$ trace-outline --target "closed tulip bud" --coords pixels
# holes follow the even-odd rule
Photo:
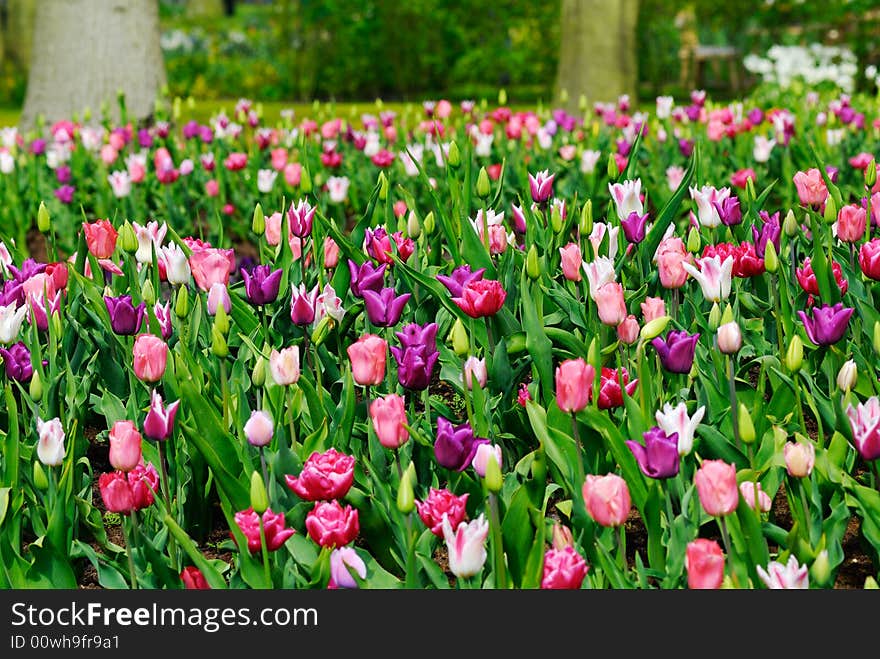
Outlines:
[[[534,243],[532,244],[528,251],[526,259],[526,272],[530,279],[535,280],[540,277],[541,271],[537,249]]]
[[[334,326],[336,321],[328,314],[321,318],[311,335],[311,340],[317,348],[319,346],[324,342]]]
[[[580,94],[578,102],[578,108],[582,113],[587,111],[588,106],[588,102],[587,98],[585,94]]]
[[[598,370],[601,366],[601,361],[600,346],[595,336],[594,335],[588,347],[587,359],[587,363],[591,365]]]
[[[451,141],[447,155],[447,161],[448,165],[454,169],[456,169],[460,166],[461,162],[460,150],[455,141]]]
[[[178,290],[175,303],[175,313],[178,318],[183,319],[188,315],[189,309],[189,301],[188,290],[185,286],[181,286]]]
[[[48,480],[44,469],[39,461],[35,461],[33,464],[33,482],[35,487],[40,491],[46,491],[48,488]]]
[[[51,225],[49,213],[44,203],[41,200],[37,215],[37,227],[40,232],[45,233],[49,231]]]
[[[734,320],[730,322],[723,324],[718,327],[717,338],[718,347],[721,352],[728,355],[736,354],[742,346],[742,338],[739,326]]]
[[[792,373],[797,373],[801,368],[803,360],[803,343],[799,336],[800,335],[793,335],[785,356],[785,364],[788,370]]]
[[[609,153],[607,165],[607,175],[610,180],[615,180],[619,175],[619,169],[617,165],[617,162],[614,156],[614,153]]]
[[[880,590],[880,584],[873,577],[869,575],[865,580],[864,587],[865,590]]]
[[[423,228],[426,235],[430,235],[434,232],[436,223],[433,211],[430,211],[425,217],[423,223]]]
[[[211,348],[214,355],[221,358],[225,358],[228,354],[228,348],[224,334],[219,330],[216,325],[212,325],[211,333],[212,341]]]
[[[872,188],[876,182],[877,178],[876,161],[873,157],[868,166],[865,170],[865,183],[868,188]]]
[[[756,434],[752,419],[746,407],[743,403],[739,403],[738,412],[738,417],[740,438],[744,443],[749,444],[753,443],[756,438]]]
[[[832,225],[837,221],[838,209],[833,197],[829,195],[825,202],[824,219],[826,224]]]
[[[555,233],[560,233],[562,230],[564,225],[562,216],[558,205],[553,205],[551,212],[550,223],[552,228]]]
[[[266,376],[266,359],[261,355],[257,360],[252,373],[252,382],[254,386],[261,387],[265,384]]]
[[[38,402],[42,399],[43,393],[43,388],[41,378],[38,371],[34,370],[29,386],[29,395],[34,402]]]
[[[53,312],[50,318],[52,325],[52,330],[55,336],[60,336],[62,332],[62,324],[60,314],[57,312]]]
[[[500,492],[503,484],[503,479],[500,466],[494,454],[490,454],[486,462],[485,475],[485,483],[488,491],[494,493]]]
[[[873,332],[873,347],[876,353],[880,356],[880,321],[875,321]]]
[[[383,201],[387,200],[389,183],[387,178],[384,172],[380,172],[378,179],[379,188],[378,197],[379,201]]]
[[[643,326],[640,333],[640,338],[645,341],[648,341],[660,335],[666,328],[672,317],[665,315],[653,319]]]
[[[720,308],[717,303],[718,302],[713,302],[712,308],[711,308],[708,320],[709,328],[713,331],[717,330],[721,324],[721,312]]]
[[[151,307],[155,305],[156,299],[156,294],[151,279],[147,278],[144,283],[142,287],[141,294],[143,300]]]
[[[573,547],[574,545],[573,534],[569,528],[557,522],[553,527],[552,536],[552,545],[554,549],[561,550],[565,549],[567,547]]]
[[[256,235],[261,236],[265,231],[265,216],[261,204],[258,202],[255,207],[252,220],[252,230]]]
[[[118,246],[124,251],[130,254],[134,254],[138,250],[139,244],[134,230],[130,222],[127,220],[119,230],[118,235]]]
[[[409,514],[414,510],[415,506],[414,491],[413,487],[414,469],[412,462],[404,472],[398,488],[397,499],[397,508],[403,514]]]
[[[462,324],[461,319],[457,318],[450,333],[450,339],[452,343],[453,350],[457,356],[463,356],[468,354],[470,348],[468,335],[463,323]]]
[[[812,582],[819,586],[825,585],[829,580],[831,574],[831,570],[829,558],[827,550],[824,549],[819,552],[809,570]],[[876,172],[875,177],[876,180]]]
[[[772,240],[768,240],[765,248],[764,261],[766,270],[771,273],[775,273],[778,269],[779,261],[775,245]]]
[[[588,199],[584,204],[581,210],[579,229],[581,235],[588,236],[592,233],[593,225],[592,200]]]
[[[840,369],[837,376],[837,385],[842,391],[847,392],[851,391],[856,385],[858,377],[858,372],[856,364],[851,358],[845,362]]]
[[[796,236],[799,230],[798,222],[793,211],[789,210],[786,214],[783,223],[783,231],[789,238]]]
[[[698,253],[701,248],[701,239],[699,231],[696,227],[691,227],[688,234],[687,241],[687,251],[693,253]]]
[[[272,419],[268,413],[262,410],[254,410],[251,414],[248,420],[244,425],[243,430],[249,444],[258,447],[262,447],[267,446],[271,442],[274,432],[274,425]]]
[[[411,238],[416,239],[421,235],[421,227],[415,211],[410,211],[407,217],[407,233]]]
[[[500,106],[506,105],[507,101],[507,94],[505,89],[501,88],[499,91],[498,98],[498,102]]]
[[[313,188],[313,184],[308,168],[304,167],[301,171],[300,182],[300,190],[303,194],[307,194],[311,192]]]
[[[481,199],[486,199],[491,192],[491,185],[488,173],[485,167],[481,167],[478,174],[476,185],[476,194]]]
[[[732,306],[728,303],[725,307],[720,320],[721,325],[723,325],[734,321]]]
[[[745,190],[746,196],[746,200],[749,204],[757,199],[756,190],[755,190],[753,177],[749,176],[746,180],[746,186]]]
[[[226,312],[224,305],[220,304],[217,308],[214,320],[214,327],[218,329],[224,336],[228,334],[230,329],[230,325],[229,318]]]
[[[256,470],[251,475],[250,490],[250,502],[253,509],[258,515],[262,515],[269,508],[268,496],[263,478]]]

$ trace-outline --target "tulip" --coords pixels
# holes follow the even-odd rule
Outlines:
[[[541,585],[541,589],[580,589],[587,572],[588,567],[585,560],[571,545],[562,549],[553,548],[546,551],[544,556],[543,573]]]
[[[5,306],[0,306],[0,344],[8,344],[13,343],[16,339],[28,310],[28,306],[24,305],[18,308],[15,302],[10,303]]]
[[[158,255],[167,230],[167,224],[163,222],[161,226],[155,221],[150,221],[144,227],[136,222],[132,222],[132,227],[134,230],[138,245],[135,255],[136,260],[142,264],[148,264],[152,263],[153,257],[153,249]]]
[[[488,442],[481,442],[476,445],[476,451],[471,463],[476,473],[482,478],[486,477],[488,468],[489,461],[494,460],[500,469],[503,460],[502,449],[500,445],[493,445]]]
[[[790,476],[797,478],[804,478],[809,476],[812,472],[815,461],[815,448],[812,443],[790,441],[785,443],[784,451],[784,455],[787,471]]]
[[[644,239],[646,235],[646,229],[648,214],[640,214],[636,212],[632,212],[629,216],[621,221],[621,227],[628,242],[635,244],[641,243]]]
[[[866,224],[866,210],[859,205],[853,204],[843,206],[838,212],[836,227],[836,233],[838,238],[843,241],[852,243],[861,241],[865,234]]]
[[[168,353],[168,346],[161,338],[148,334],[140,334],[135,341],[133,348],[133,366],[136,376],[144,382],[156,382],[161,379],[165,372]]]
[[[318,289],[317,284],[310,292],[306,292],[305,284],[301,283],[298,287],[292,287],[291,308],[291,319],[294,324],[299,325],[306,325],[310,324],[315,320],[317,303]]]
[[[352,365],[352,375],[355,382],[363,386],[374,386],[382,383],[385,376],[387,342],[379,336],[368,333],[347,347],[347,353]]]
[[[681,265],[701,286],[703,295],[709,301],[718,302],[727,298],[730,292],[732,272],[734,261],[730,255],[722,262],[719,256],[697,259],[700,269],[698,270],[688,262]]]
[[[631,500],[628,488],[624,479],[614,474],[599,476],[592,474],[588,474],[582,488],[583,497],[587,511],[592,519],[604,527],[615,527],[624,524],[628,516],[631,505]]]
[[[448,517],[444,516],[442,523],[443,533],[447,549],[450,571],[458,578],[467,579],[479,573],[485,563],[487,556],[485,545],[489,529],[489,525],[482,512],[478,518],[469,522],[460,522],[454,531]]]
[[[463,370],[464,382],[468,389],[472,391],[474,381],[478,382],[481,388],[485,388],[488,378],[486,363],[485,359],[481,359],[471,356],[464,362]]]
[[[848,392],[855,388],[858,380],[858,370],[855,361],[849,358],[841,367],[836,378],[836,382],[839,389],[845,392]]]
[[[441,416],[437,420],[437,432],[434,447],[435,456],[439,464],[448,469],[462,471],[468,467],[472,462],[480,445],[488,443],[488,439],[475,437],[472,427],[467,422],[454,427],[448,420]]]
[[[740,224],[742,220],[742,216],[739,199],[735,197],[729,197],[722,200],[713,201],[712,204],[720,219],[722,224],[726,226],[734,226]]]
[[[209,315],[216,316],[218,309],[222,307],[227,315],[231,312],[231,299],[228,292],[227,286],[222,283],[218,282],[211,285],[207,298],[206,304],[206,308]]]
[[[757,492],[757,509],[761,512],[769,512],[772,506],[772,502],[768,494],[763,491],[760,483],[745,481],[739,485],[740,492],[747,505],[751,508],[756,510],[756,490]]]
[[[434,368],[439,358],[439,352],[436,347],[436,334],[438,327],[436,323],[429,323],[423,326],[410,322],[401,333],[397,331],[396,335],[404,347],[391,346],[390,350],[398,366],[398,380],[400,384],[409,389],[420,390],[426,389],[430,382]]]
[[[391,242],[391,238],[384,227],[379,227],[375,229],[367,228],[365,232],[364,249],[370,257],[380,263],[390,264],[394,261],[391,257],[392,251]]]
[[[716,541],[703,538],[699,538],[688,543],[686,550],[685,565],[687,572],[689,589],[719,589],[723,581],[724,569],[724,554]]]
[[[700,225],[711,228],[716,227],[721,224],[721,219],[717,205],[721,204],[730,196],[730,189],[725,187],[720,190],[708,185],[704,185],[701,189],[689,188],[691,198],[696,202],[698,218]]]
[[[154,389],[151,395],[151,406],[144,422],[144,435],[149,439],[156,441],[163,441],[168,439],[172,435],[174,423],[180,400],[176,401],[165,407],[163,403],[162,396]]]
[[[416,501],[415,505],[420,518],[428,529],[437,537],[443,537],[443,519],[448,518],[451,527],[457,528],[460,523],[464,522],[467,516],[466,505],[469,493],[457,496],[447,489],[439,489],[431,487],[427,498],[423,501]]]
[[[563,412],[575,413],[585,409],[589,402],[596,371],[593,366],[588,364],[581,358],[564,360],[556,369],[555,376],[556,399],[559,407]]]
[[[598,409],[612,409],[623,405],[623,390],[625,390],[628,396],[632,396],[638,384],[638,379],[630,381],[628,372],[625,368],[621,367],[620,371],[603,367],[600,373],[600,383],[598,405]],[[589,388],[592,394],[592,387]],[[621,381],[623,386],[621,390]]]
[[[658,353],[663,368],[670,372],[685,374],[689,372],[693,364],[696,345],[700,335],[699,333],[691,335],[684,331],[669,330],[665,340],[658,337],[651,340],[651,344]]]
[[[314,216],[317,209],[312,207],[306,200],[300,200],[296,206],[291,205],[288,211],[288,218],[290,230],[294,236],[301,238],[306,238],[311,235]]]
[[[678,473],[680,465],[680,458],[678,450],[678,438],[675,432],[668,434],[660,427],[656,426],[643,434],[645,442],[644,446],[635,441],[629,440],[625,442],[634,455],[643,474],[651,478],[662,479],[673,477]]]
[[[368,290],[378,292],[382,289],[384,274],[387,264],[383,263],[376,268],[369,260],[359,266],[349,258],[348,263],[351,276],[350,279],[350,287],[352,294],[358,297],[363,297],[363,291]]]
[[[552,187],[555,174],[550,174],[546,169],[533,175],[529,172],[528,176],[529,186],[532,199],[536,203],[546,203],[552,195],[553,191]]]
[[[615,327],[623,321],[627,316],[627,311],[624,299],[623,288],[621,284],[614,282],[602,285],[596,292],[595,299],[600,320],[604,324]]]
[[[811,264],[811,260],[809,257],[805,260],[803,268],[796,268],[796,277],[801,288],[811,296],[819,295],[819,289],[817,280]],[[848,289],[848,281],[844,278],[840,264],[836,262],[832,262],[832,272],[842,295],[846,293]]]
[[[880,239],[875,238],[870,241],[862,244],[859,251],[859,264],[862,271],[866,277],[876,281],[880,281]]]
[[[365,579],[367,574],[366,566],[364,562],[357,553],[355,549],[348,547],[337,547],[331,552],[330,559],[330,570],[331,574],[328,588],[348,588],[346,589],[358,588],[358,583],[354,578],[351,572],[352,569],[361,579]]]
[[[192,273],[189,261],[185,254],[179,245],[175,242],[163,247],[157,258],[160,264],[164,263],[164,265],[167,281],[173,285],[183,285],[188,284]]]
[[[455,297],[451,300],[468,315],[475,318],[494,316],[504,304],[507,294],[499,281],[493,280],[480,279],[475,281],[471,281],[464,285],[460,297]]]
[[[734,320],[733,321],[720,325],[717,332],[717,343],[720,351],[725,354],[731,355],[737,353],[742,345],[742,338],[739,326]]]
[[[270,355],[269,364],[272,377],[275,383],[282,386],[291,385],[298,381],[300,374],[300,359],[298,346],[291,346],[280,351],[273,349]]]
[[[11,380],[22,382],[27,382],[33,377],[33,369],[30,352],[25,343],[21,341],[11,345],[7,348],[0,346],[0,358],[2,358],[6,375]]]
[[[561,266],[564,276],[567,280],[577,282],[581,281],[581,275],[580,271],[583,261],[579,244],[571,242],[564,247],[559,248],[561,259]]]
[[[280,268],[273,271],[269,265],[257,265],[249,272],[242,267],[241,271],[245,285],[245,289],[249,300],[255,305],[265,305],[274,302],[278,296],[280,283],[283,272]]]
[[[234,271],[235,265],[234,251],[230,249],[226,250],[214,248],[204,248],[193,251],[189,259],[189,263],[193,277],[198,287],[203,291],[209,291],[214,283],[221,283],[226,287],[229,282],[229,275]]]
[[[658,247],[655,257],[661,284],[666,289],[677,289],[684,285],[688,275],[688,271],[684,269],[684,265],[688,263],[691,258],[681,238],[671,237],[663,240]]]
[[[627,345],[632,345],[638,340],[640,329],[638,321],[633,314],[629,314],[617,327],[617,331],[618,339],[623,343]]]
[[[368,317],[372,324],[381,327],[392,327],[399,322],[403,309],[411,294],[407,293],[397,296],[394,288],[387,287],[378,292],[369,289],[361,291]]]
[[[285,479],[288,486],[298,497],[306,501],[341,499],[349,492],[354,480],[354,457],[338,452],[333,447],[322,453],[316,451],[311,454],[304,464],[298,477],[287,475]]]
[[[37,448],[37,455],[40,462],[46,466],[59,466],[62,464],[66,454],[65,443],[65,434],[59,418],[55,418],[45,421],[37,417],[37,430],[39,437]]]
[[[794,175],[793,179],[801,204],[815,207],[819,207],[828,197],[828,190],[820,171],[815,168],[811,168],[807,172],[799,171]]]
[[[274,551],[278,549],[295,533],[295,529],[285,527],[285,518],[283,514],[274,512],[268,507],[262,515],[262,525],[268,551]],[[243,511],[235,512],[234,521],[246,539],[249,552],[254,553],[261,551],[262,545],[260,526],[261,516],[251,507]]]
[[[648,297],[640,304],[644,322],[647,323],[655,319],[666,315],[665,303],[663,299],[658,297]]]
[[[705,413],[705,406],[699,407],[691,417],[688,416],[686,403],[682,402],[673,408],[669,403],[665,403],[662,412],[658,410],[655,414],[655,419],[659,427],[668,435],[676,434],[678,438],[678,447],[679,455],[688,455],[692,449],[695,431]]]
[[[629,217],[632,213],[637,213],[640,217],[643,212],[643,206],[641,198],[641,179],[635,179],[613,184],[609,183],[609,188],[610,194],[615,204],[618,218],[622,221]]]
[[[880,399],[876,396],[872,396],[864,403],[860,403],[855,407],[851,404],[847,405],[846,413],[849,419],[854,443],[862,458],[868,461],[880,458]]]
[[[738,505],[739,495],[736,482],[736,469],[734,465],[728,464],[720,460],[705,460],[697,471],[694,478],[699,498],[702,505],[707,514],[714,516],[723,516],[732,513]]]
[[[104,473],[99,476],[99,489],[104,505],[108,512],[126,514],[153,505],[154,495],[158,490],[158,473],[151,463],[145,466],[139,463],[130,472],[117,471]]]
[[[119,471],[128,472],[134,469],[141,461],[142,455],[141,446],[142,438],[133,422],[126,420],[121,420],[114,423],[109,433],[109,461],[112,467]]]
[[[274,425],[272,419],[268,413],[262,410],[253,410],[243,429],[248,442],[252,445],[261,448],[268,445],[272,439],[274,431]]]
[[[187,566],[180,572],[180,577],[185,589],[189,590],[210,589],[210,587],[202,572],[196,566]]]
[[[791,554],[785,565],[778,561],[771,561],[768,565],[766,570],[760,566],[756,566],[757,573],[768,589],[809,589],[809,575],[807,565],[800,565],[795,555]]]
[[[323,267],[329,269],[335,268],[338,264],[339,254],[340,249],[338,244],[330,236],[326,236],[323,245]]]
[[[312,510],[308,513],[305,523],[308,534],[312,540],[322,547],[328,548],[345,546],[356,538],[359,532],[359,524],[358,511],[347,505],[344,509],[337,500],[327,502],[317,502]]]
[[[93,223],[88,223],[84,222],[82,226],[89,252],[98,259],[103,259],[110,258],[115,250],[118,233],[111,223],[107,220],[98,220]]]
[[[123,335],[133,335],[140,331],[143,322],[146,305],[143,301],[136,307],[133,306],[131,296],[125,295],[116,298],[104,295],[104,299],[110,318],[111,327],[116,334]]]
[[[831,345],[842,339],[846,332],[849,320],[855,309],[843,307],[842,303],[838,303],[832,306],[826,304],[820,307],[812,307],[810,317],[803,310],[797,312],[803,323],[808,337],[814,344],[825,346]]]
[[[397,449],[409,440],[409,434],[405,427],[406,421],[404,398],[397,394],[390,394],[384,397],[376,399],[370,403],[369,410],[374,430],[381,444],[387,448]]]

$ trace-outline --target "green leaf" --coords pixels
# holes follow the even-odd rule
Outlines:
[[[130,585],[127,577],[123,575],[120,569],[111,564],[105,556],[100,555],[89,545],[79,540],[74,540],[74,546],[75,550],[85,555],[97,572],[99,584],[106,589],[117,590],[129,589]]]
[[[29,588],[52,589],[77,589],[76,577],[68,561],[65,557],[50,549],[36,544],[30,545],[29,552],[34,558],[32,563],[26,574],[26,578]]]
[[[526,331],[526,347],[532,359],[533,366],[538,370],[538,378],[541,388],[541,400],[547,405],[552,398],[554,384],[553,369],[552,344],[545,331],[540,305],[543,299],[541,295],[536,297],[524,270],[521,279],[523,329]]]
[[[178,544],[186,553],[195,566],[201,571],[211,589],[225,589],[227,586],[222,574],[204,556],[187,533],[182,529],[170,515],[166,514],[163,520],[169,531],[175,538]]]
[[[519,486],[511,500],[501,524],[504,550],[507,556],[510,577],[513,581],[515,587],[520,587],[522,578],[535,538],[535,528],[532,524],[529,509],[531,503],[526,487]],[[541,537],[543,543],[543,529],[541,529]]]
[[[19,478],[19,452],[20,438],[18,406],[10,385],[7,383],[5,390],[7,417],[9,426],[3,443],[3,486],[17,487]]]

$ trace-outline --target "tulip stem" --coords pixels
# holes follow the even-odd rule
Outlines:
[[[264,450],[264,446],[260,446],[259,449],[260,459],[264,481],[267,492],[269,491],[269,482],[268,469]]]
[[[627,568],[626,551],[626,535],[625,524],[620,524],[618,527],[618,563],[621,570],[625,573]]]
[[[157,443],[158,457],[162,473],[162,487],[168,513],[173,517],[170,493],[170,483],[166,466],[162,440]],[[171,562],[172,569],[176,572],[178,568],[176,543],[173,534],[169,533],[168,542],[168,546]]]
[[[585,477],[585,473],[583,457],[583,446],[579,431],[578,424],[575,412],[571,412],[571,419],[573,436],[576,442],[577,450],[577,463],[578,471],[575,486],[578,487],[583,483]]]
[[[225,358],[220,358],[220,365],[221,392],[222,398],[223,420],[224,429],[228,429],[230,420],[229,411],[229,399],[226,362]]]
[[[806,478],[799,479],[798,488],[800,492],[801,504],[803,508],[805,531],[807,535],[807,539],[810,539],[812,522],[811,517],[811,510],[807,496],[806,487],[804,481],[808,479]]]
[[[402,482],[403,476],[403,472],[400,457],[400,453],[399,449],[394,450],[395,462],[399,483]]]
[[[293,405],[294,395],[292,387],[287,387],[289,415],[289,428],[291,451],[296,453],[296,441],[294,412]]]
[[[491,520],[494,556],[494,567],[495,589],[507,589],[506,569],[503,546],[503,542],[498,505],[497,496],[494,492],[490,492],[488,496]]]
[[[261,549],[265,580],[267,589],[271,589],[273,584],[272,583],[269,561],[268,549],[266,539],[264,523],[262,513],[259,516],[259,524],[261,545]]]
[[[781,322],[780,302],[778,282],[778,278],[775,273],[771,275],[771,292],[773,300],[775,325],[779,354],[784,356],[784,340]]]
[[[121,525],[125,544],[129,570],[131,589],[134,590],[138,588],[137,583],[136,573],[133,556],[133,551],[136,544],[136,533],[137,529],[136,524],[136,511],[131,509],[130,518],[132,526],[132,531],[130,536],[123,518]]]
[[[732,564],[733,557],[730,538],[726,524],[726,520],[724,516],[719,516],[718,519],[719,527],[721,532],[722,538],[729,564]],[[738,580],[735,572],[731,567],[730,573],[734,583],[739,588]]]
[[[728,355],[727,360],[727,367],[729,379],[729,392],[731,408],[733,433],[737,449],[742,449],[739,431],[738,418],[737,398],[736,391],[736,376],[733,356]]]
[[[487,360],[490,364],[494,354],[495,345],[493,333],[491,325],[491,320],[489,316],[486,316],[484,319],[486,324],[488,343],[488,353],[487,355],[489,359]]]
[[[803,411],[800,388],[800,385],[797,372],[793,376],[796,400],[797,409],[800,427],[804,436],[809,436],[806,427],[805,419]]]

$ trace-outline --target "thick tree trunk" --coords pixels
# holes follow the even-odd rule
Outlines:
[[[3,53],[5,57],[9,57],[21,70],[27,70],[30,60],[35,18],[35,0],[9,0],[7,3]]]
[[[637,90],[636,28],[638,19],[638,0],[562,0],[562,18],[560,40],[560,54],[556,90],[557,102],[568,96],[563,105],[571,110],[576,109],[581,95],[586,96],[588,103],[614,101],[620,94],[628,94],[635,103]]]
[[[49,123],[91,110],[94,122],[99,120],[103,104],[114,121],[119,119],[118,92],[124,92],[128,118],[134,120],[145,118],[152,113],[157,96],[165,80],[164,64],[159,40],[158,0],[38,0],[30,71],[25,104],[21,119],[21,128],[31,128],[39,114]]]

